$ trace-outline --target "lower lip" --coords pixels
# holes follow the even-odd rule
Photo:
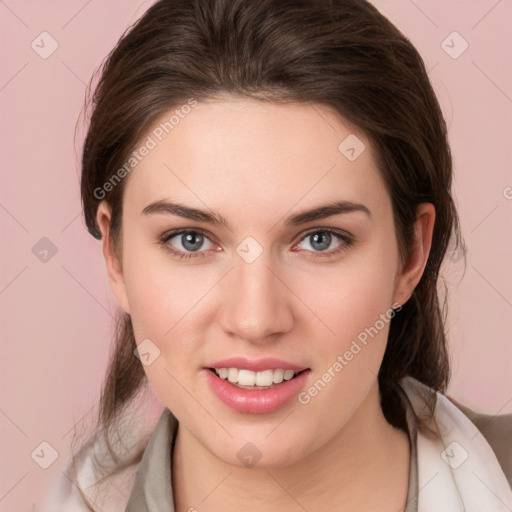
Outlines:
[[[309,369],[303,372],[293,379],[274,385],[275,387],[268,389],[256,390],[239,388],[227,381],[220,378],[212,371],[208,369],[203,369],[209,386],[212,391],[223,403],[239,412],[258,414],[274,412],[283,406],[299,393],[304,386],[310,371]]]

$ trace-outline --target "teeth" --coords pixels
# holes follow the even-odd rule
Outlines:
[[[255,380],[254,384],[258,386],[268,386],[272,384],[274,379],[274,371],[270,369],[269,370],[261,371],[256,373],[255,376]],[[249,373],[254,374],[254,371]],[[239,375],[239,380],[240,378],[240,373]],[[251,377],[252,379],[252,374]]]
[[[232,383],[237,383],[243,386],[255,386],[266,387],[281,383],[284,380],[291,380],[297,372],[294,370],[274,369],[269,369],[258,372],[254,372],[246,369],[228,368],[215,368],[215,371],[219,377]]]
[[[249,386],[254,386],[256,379],[256,374],[251,371],[242,369],[238,371],[238,379],[234,382],[237,382],[242,385]],[[231,378],[231,374],[228,374],[228,379],[232,382]],[[271,385],[271,382],[266,384],[267,385]],[[233,377],[236,374],[233,372]]]
[[[284,373],[284,380],[289,380],[295,375],[295,371],[293,370],[285,370]]]
[[[273,382],[277,384],[282,382],[284,377],[285,370],[281,369],[277,369],[272,373],[274,373],[273,378]]]

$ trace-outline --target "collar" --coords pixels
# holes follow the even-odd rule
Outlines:
[[[512,508],[512,490],[492,448],[471,420],[444,395],[437,392],[437,400],[434,414],[428,426],[433,432],[418,429],[416,439],[418,458],[418,512],[488,512],[510,512]],[[435,391],[409,376],[400,380],[400,385],[407,395],[418,417],[424,417],[428,410],[427,400]]]
[[[139,466],[136,478],[126,507],[125,512],[175,512],[173,501],[173,494],[171,480],[171,456],[178,428],[178,421],[169,409],[165,407],[146,448]]]
[[[437,403],[434,416],[429,425],[433,433],[418,429],[418,417],[424,417],[428,409],[427,400],[435,392],[409,375],[400,380],[400,395],[406,411],[406,419],[411,447],[411,457],[408,500],[405,512],[490,512],[510,512],[512,508],[512,491],[492,449],[475,425],[453,404],[442,393],[437,393]],[[143,454],[125,512],[175,512],[171,479],[171,459],[179,421],[166,406]]]

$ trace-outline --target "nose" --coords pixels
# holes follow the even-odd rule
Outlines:
[[[241,258],[235,258],[234,267],[222,285],[223,302],[220,319],[220,323],[223,330],[232,336],[236,336],[252,343],[263,343],[268,342],[270,338],[275,339],[275,335],[283,334],[291,330],[294,320],[291,301],[293,294],[286,285],[286,280],[279,276],[277,270],[271,266],[268,258],[264,253],[252,263],[248,263]]]

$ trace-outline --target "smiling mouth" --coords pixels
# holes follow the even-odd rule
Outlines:
[[[241,370],[245,372],[240,378],[243,382],[248,382],[255,379],[254,375],[261,374],[266,374],[259,379],[261,384],[241,384],[239,381],[239,374],[241,371],[237,371],[230,374],[223,369],[207,368],[219,378],[236,387],[243,389],[259,390],[270,389],[294,379],[301,374],[311,369],[308,368],[300,371],[286,370],[268,370],[261,372],[252,372],[245,370]],[[292,371],[294,375],[290,375]],[[262,380],[266,381],[263,384]],[[268,372],[275,372],[271,374]]]

